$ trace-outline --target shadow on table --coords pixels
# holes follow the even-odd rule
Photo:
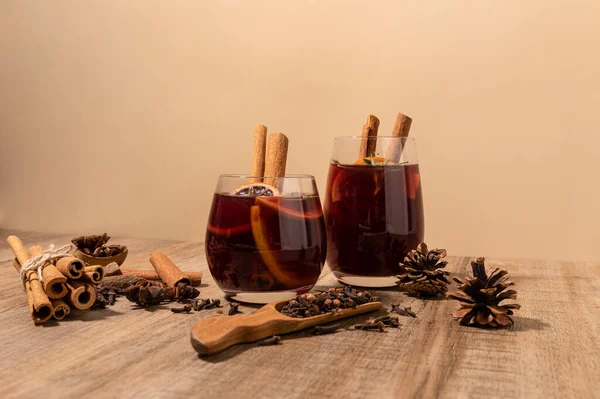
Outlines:
[[[550,327],[550,324],[538,319],[516,316],[511,316],[515,323],[511,331],[519,332],[517,331],[537,331],[544,330]]]

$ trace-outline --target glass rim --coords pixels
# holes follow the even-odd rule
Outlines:
[[[315,177],[313,175],[305,174],[288,174],[282,177],[264,176],[254,176],[250,174],[221,174],[218,179],[225,178],[248,179],[291,179],[308,179],[315,180]]]
[[[368,138],[378,138],[385,139],[408,140],[415,141],[415,138],[413,137],[390,136],[384,136],[378,135],[376,136],[365,136]],[[362,139],[366,137],[364,137],[360,135],[356,135],[352,136],[338,136],[334,137],[334,140],[339,140],[337,139],[346,140]]]

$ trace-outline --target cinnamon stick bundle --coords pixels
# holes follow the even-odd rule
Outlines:
[[[42,283],[47,296],[51,299],[55,299],[62,298],[67,295],[68,291],[66,285],[67,278],[53,265],[47,265],[42,272]],[[29,249],[28,253],[30,257],[36,256],[42,254],[44,251],[43,247],[39,246],[33,246]]]
[[[87,266],[84,268],[84,272],[80,279],[81,282],[89,284],[99,284],[103,280],[104,276],[104,270],[102,266],[97,265],[93,266]]]
[[[26,277],[25,289],[27,294],[30,314],[34,323],[39,324],[44,323],[52,317],[53,311],[52,305],[39,279],[37,272],[32,270],[27,272]],[[18,262],[23,266],[29,258],[28,254],[19,238],[15,236],[8,236],[7,242],[15,255]]]
[[[156,271],[161,280],[162,280],[166,283],[168,287],[173,287],[180,283],[184,283],[190,285],[191,281],[181,269],[176,265],[163,253],[159,252],[156,252],[151,254],[149,261]]]
[[[53,317],[57,320],[63,320],[70,312],[70,306],[62,299],[52,299],[51,301],[53,308]]]
[[[412,122],[411,118],[401,113],[398,113],[394,127],[392,133],[392,137],[397,137],[404,138],[408,137]],[[400,160],[403,144],[403,140],[392,140],[389,145],[386,154],[386,158],[390,160],[391,162],[398,163]]]
[[[70,279],[79,279],[83,274],[84,269],[85,265],[81,260],[75,257],[65,257],[60,259],[56,263],[56,268],[65,276]]]
[[[96,293],[94,289],[91,285],[80,282],[76,280],[70,280],[66,283],[69,291],[68,299],[73,306],[78,309],[83,310],[89,309],[94,303],[96,298]]]

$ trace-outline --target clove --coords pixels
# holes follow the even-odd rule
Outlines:
[[[260,341],[258,345],[261,346],[277,345],[281,343],[281,337],[279,336],[273,335],[272,337],[264,339],[265,340]]]
[[[322,326],[316,326],[313,331],[314,336],[315,335],[321,335],[333,333],[337,331],[340,327],[340,324],[332,324],[334,325]]]
[[[192,310],[192,306],[191,304],[187,304],[182,307],[176,308],[171,308],[171,311],[174,313],[190,313]]]
[[[407,307],[401,308],[397,305],[392,304],[390,312],[394,312],[402,316],[409,316],[415,318],[417,317],[415,313],[411,310],[411,307]]]
[[[228,312],[228,315],[233,315],[237,314],[242,313],[239,309],[239,303],[235,302],[230,302],[230,308]]]

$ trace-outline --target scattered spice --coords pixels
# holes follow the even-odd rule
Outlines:
[[[195,311],[199,311],[207,309],[211,309],[221,307],[220,303],[220,299],[192,299],[190,303],[190,304]]]
[[[192,299],[200,295],[198,290],[184,283],[178,283],[175,287],[169,288],[161,281],[149,280],[140,279],[133,285],[125,289],[123,292],[128,300],[135,303],[141,307],[147,307],[153,305],[158,305],[164,302],[182,301]]]
[[[223,314],[224,313],[222,309],[218,309],[216,312],[216,313],[221,314]]]
[[[181,302],[181,301],[195,298],[201,293],[197,289],[186,283],[180,282],[175,285],[174,287],[165,289],[165,296],[168,298]]]
[[[171,311],[174,313],[189,313],[192,311],[192,307],[191,304],[187,304],[182,307],[175,308],[171,308]]]
[[[258,345],[261,346],[277,345],[281,343],[281,337],[276,335],[273,335],[272,337],[264,339],[265,340],[260,341]]]
[[[92,304],[92,309],[102,309],[107,307],[105,306],[114,306],[117,297],[123,294],[122,290],[117,288],[106,287],[102,284],[93,286],[96,294],[96,299],[93,305]]]
[[[340,327],[340,324],[332,324],[334,325],[322,326],[316,326],[313,331],[314,336],[315,335],[321,335],[333,333],[337,331]]]
[[[239,303],[235,302],[230,302],[230,307],[228,313],[229,316],[237,314],[242,313],[239,309]]]
[[[411,307],[406,307],[402,308],[397,305],[392,304],[390,312],[394,312],[402,316],[409,316],[415,318],[417,317],[415,313],[411,310]]]
[[[358,305],[367,303],[380,301],[380,298],[372,295],[369,291],[358,291],[348,287],[339,287],[335,288],[331,287],[327,291],[304,294],[298,296],[290,301],[282,308],[281,313],[291,317],[299,317],[297,318],[309,317],[330,312],[337,313],[346,308],[354,308]]]
[[[386,327],[398,328],[400,326],[399,317],[393,317],[389,315],[385,315],[377,318],[371,318],[363,324],[359,324],[354,326],[355,329],[376,331],[384,332]]]

